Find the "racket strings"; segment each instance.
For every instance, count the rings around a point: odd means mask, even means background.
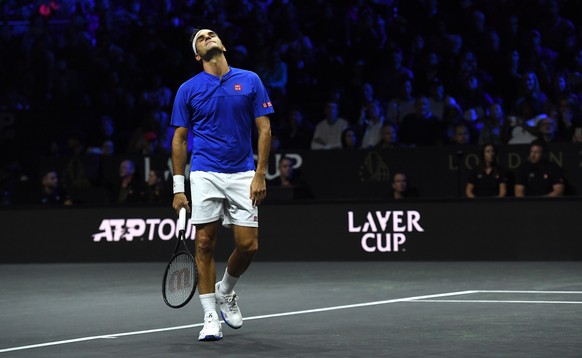
[[[189,300],[196,285],[196,276],[197,274],[195,264],[192,257],[185,253],[176,255],[169,265],[165,281],[165,289],[164,293],[167,301],[171,306],[178,306]]]

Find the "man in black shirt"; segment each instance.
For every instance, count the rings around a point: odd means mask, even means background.
[[[562,196],[564,192],[564,179],[560,169],[556,164],[549,161],[546,157],[546,145],[542,141],[536,140],[531,143],[528,160],[517,172],[515,184],[515,197],[534,196],[540,196],[555,197]]]

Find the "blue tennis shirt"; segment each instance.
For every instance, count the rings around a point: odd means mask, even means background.
[[[255,169],[252,141],[252,133],[255,123],[255,118],[273,113],[274,111],[266,90],[257,74],[250,71],[230,67],[230,71],[220,78],[203,71],[182,84],[179,88],[175,97],[171,120],[171,126],[191,128],[193,135],[193,141],[191,161],[191,171],[206,171],[224,173],[236,173]]]

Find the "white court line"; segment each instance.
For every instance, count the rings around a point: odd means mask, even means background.
[[[421,302],[444,303],[510,303],[531,304],[582,304],[582,301],[545,301],[523,300],[437,300],[428,299],[424,300],[410,300],[410,302]]]
[[[471,294],[479,291],[469,290],[467,291],[462,291],[428,295],[403,298],[388,300],[371,302],[314,309],[266,315],[249,317],[245,317],[245,320],[252,320],[279,317],[330,311],[362,307],[409,301],[451,296]],[[78,338],[37,344],[0,349],[1,353],[52,346],[81,342],[100,339],[105,339],[144,334],[145,334],[184,329],[202,326],[203,322],[197,324],[187,325],[154,329],[130,332],[126,332],[114,334],[110,334]]]
[[[521,290],[477,290],[476,293],[514,293],[535,294],[582,294],[582,291],[543,291]]]
[[[504,303],[535,304],[582,304],[582,301],[551,301],[529,300],[447,300],[423,299],[421,300],[409,300],[416,302],[448,303]],[[507,290],[477,290],[473,293],[497,293],[520,294],[582,294],[582,291],[535,291],[527,290],[529,291]]]

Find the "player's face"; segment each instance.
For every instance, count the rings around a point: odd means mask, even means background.
[[[222,42],[216,33],[210,30],[201,30],[197,35],[196,40],[195,38],[196,44],[196,48],[199,56],[203,57],[209,52],[213,50],[217,50],[224,51],[226,50],[223,45]]]

